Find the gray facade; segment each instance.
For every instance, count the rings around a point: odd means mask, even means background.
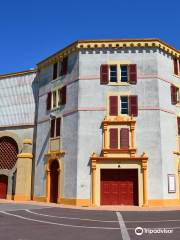
[[[0,106],[0,139],[5,138],[11,138],[17,144],[18,150],[17,154],[20,154],[23,150],[23,143],[24,139],[31,139],[33,140],[35,132],[35,116],[37,99],[37,95],[38,89],[36,77],[36,70],[31,70],[22,72],[0,76],[0,97],[1,101]],[[8,176],[8,183],[7,196],[10,200],[14,194],[15,195],[16,182],[15,178],[17,169],[17,161],[12,169],[4,169],[2,165],[4,160],[1,158],[0,175]],[[1,152],[3,147],[1,143]]]
[[[107,97],[110,93],[119,93],[128,92],[133,95],[138,95],[138,100],[139,112],[136,121],[136,139],[137,155],[145,151],[149,157],[148,166],[148,199],[177,199],[177,193],[168,193],[168,174],[173,174],[177,175],[177,161],[174,157],[173,151],[177,148],[177,131],[176,116],[167,111],[173,111],[178,112],[177,107],[171,104],[170,83],[179,80],[173,74],[172,56],[155,47],[136,48],[132,48],[120,49],[107,48],[105,49],[85,49],[77,51],[69,56],[68,63],[68,74],[64,77],[60,77],[56,80],[52,82],[52,74],[53,64],[43,69],[40,78],[47,79],[47,83],[40,89],[39,108],[40,115],[45,109],[43,104],[45,100],[44,94],[58,86],[62,86],[67,85],[67,103],[63,109],[60,108],[55,110],[55,116],[62,116],[62,149],[66,152],[63,158],[63,165],[64,171],[63,182],[63,186],[61,185],[61,195],[66,198],[89,199],[91,196],[91,176],[90,157],[93,152],[100,154],[102,149],[102,133],[101,124],[104,118],[108,114]],[[137,75],[138,80],[136,85],[127,84],[125,85],[115,85],[111,84],[105,85],[100,85],[100,66],[112,61],[127,61],[133,64],[137,64]],[[48,136],[48,114],[42,116],[38,115],[38,121],[42,121],[42,117],[47,118],[47,122],[38,124],[38,129],[45,130],[44,135]],[[41,194],[43,184],[38,184],[39,180],[36,184],[37,188],[36,194]],[[48,140],[43,150],[46,152],[48,148]],[[68,117],[64,114],[69,112]],[[44,142],[40,137],[41,144]],[[42,159],[42,169],[44,163]],[[42,173],[42,178],[46,177]],[[39,142],[37,136],[37,144]],[[38,176],[40,171],[37,171]]]
[[[179,203],[179,177],[178,173],[179,157],[179,147],[177,118],[180,114],[179,104],[172,104],[171,95],[171,88],[172,84],[179,87],[180,74],[174,74],[173,58],[180,58],[179,51],[157,39],[147,40],[118,41],[118,45],[116,41],[81,41],[73,44],[44,60],[38,64],[38,72],[20,76],[0,79],[0,88],[4,89],[0,94],[2,99],[0,112],[1,116],[0,121],[1,131],[7,131],[15,133],[22,139],[29,138],[33,139],[34,148],[32,192],[34,200],[50,201],[53,187],[51,165],[55,159],[59,163],[58,178],[57,202],[75,204],[92,204],[94,186],[96,186],[96,196],[94,204],[99,206],[102,193],[101,176],[102,169],[116,169],[119,163],[122,169],[138,169],[138,205],[143,205],[146,190],[147,205],[159,205]],[[135,155],[131,156],[128,152],[110,153],[106,156],[102,154],[106,139],[103,124],[104,119],[112,119],[109,115],[109,96],[138,96],[138,115],[131,119],[135,122]],[[102,64],[115,65],[126,65],[135,64],[137,68],[137,83],[133,84],[120,82],[116,83],[100,84],[100,70]],[[55,100],[51,94],[51,109],[47,109],[48,93],[57,92],[66,85],[66,101],[65,105],[53,106]],[[61,65],[59,63],[68,56],[67,73],[53,78],[54,64],[58,62],[58,72]],[[60,137],[51,137],[51,129],[52,119],[61,118]],[[142,166],[144,153],[147,157],[147,186],[145,186],[145,177]],[[92,155],[94,152],[97,157],[96,175],[93,179]],[[175,177],[175,191],[169,192],[169,175]],[[52,141],[59,141],[60,147],[52,152],[51,148]],[[126,128],[131,116],[121,116],[127,120]],[[114,124],[115,118],[109,124]]]

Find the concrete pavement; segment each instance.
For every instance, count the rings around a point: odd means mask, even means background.
[[[0,206],[0,239],[5,240],[37,240],[41,239],[46,240],[55,240],[59,239],[74,240],[107,240],[126,240],[135,239],[167,240],[180,240],[180,209],[163,208],[163,211],[156,208],[153,211],[149,209],[139,208],[133,208],[121,207],[109,207],[100,208],[91,210],[91,208],[77,208],[68,206],[64,207],[61,205],[30,202],[22,203],[17,203],[8,201],[1,201]]]

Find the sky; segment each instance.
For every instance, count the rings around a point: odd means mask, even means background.
[[[75,1],[69,0],[33,0],[29,1],[21,0],[8,0],[0,2],[0,7],[1,12],[0,17],[0,75],[3,74],[30,69],[36,67],[36,64],[67,45],[77,40],[94,39],[156,38],[160,38],[177,49],[180,49],[180,0],[153,0],[149,1],[141,0],[95,0],[87,1],[79,0]]]

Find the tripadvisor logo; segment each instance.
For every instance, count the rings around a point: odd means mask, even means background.
[[[135,230],[135,234],[139,236],[143,234],[143,233],[148,234],[168,234],[173,233],[173,229],[169,228],[148,228],[136,227]]]
[[[135,230],[135,234],[140,236],[141,235],[143,234],[143,228],[139,227],[138,226]]]

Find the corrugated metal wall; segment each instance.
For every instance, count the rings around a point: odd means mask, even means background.
[[[36,73],[25,73],[27,74],[16,76],[12,76],[5,78],[0,78],[0,127],[7,126],[21,125],[25,125],[34,124],[35,104],[35,98],[37,90],[37,86],[35,78],[36,77]]]

